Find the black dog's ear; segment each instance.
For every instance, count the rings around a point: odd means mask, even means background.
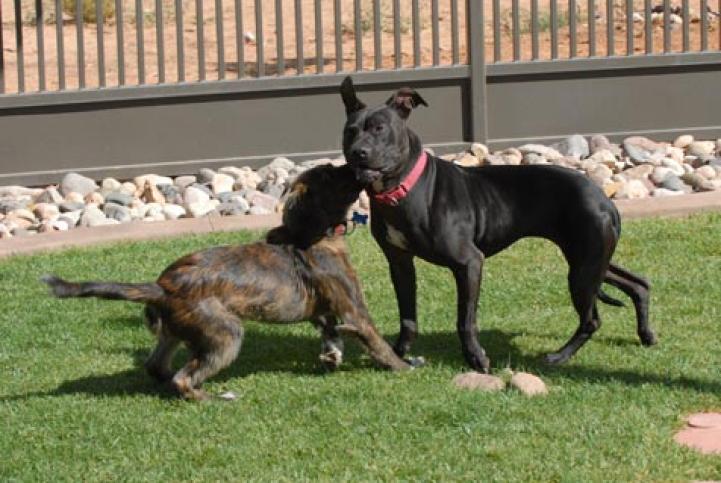
[[[344,105],[345,105],[346,113],[348,115],[366,108],[366,105],[357,98],[352,79],[347,75],[341,85],[340,91]]]
[[[413,109],[421,105],[428,107],[428,105],[424,99],[413,89],[409,87],[404,87],[400,89],[386,101],[386,105],[395,109],[403,119],[407,119]]]

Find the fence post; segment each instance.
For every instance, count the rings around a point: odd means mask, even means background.
[[[469,105],[470,125],[469,134],[471,139],[465,141],[486,143],[487,134],[486,76],[484,34],[484,23],[483,0],[466,0],[466,23],[469,72],[470,106]]]

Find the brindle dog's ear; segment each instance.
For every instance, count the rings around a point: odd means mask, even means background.
[[[348,115],[366,108],[366,105],[357,98],[353,82],[350,76],[346,76],[341,85],[340,91],[344,105],[345,105],[346,113]]]
[[[413,109],[421,105],[428,107],[428,105],[424,99],[413,89],[409,87],[404,87],[400,89],[386,101],[386,105],[395,109],[403,119],[407,119]]]

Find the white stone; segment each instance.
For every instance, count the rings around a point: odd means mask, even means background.
[[[70,192],[65,195],[65,199],[64,197],[65,202],[74,203],[84,203],[84,196],[81,194],[77,192]]]
[[[217,195],[221,193],[229,192],[233,191],[233,187],[235,180],[231,175],[221,173],[217,173],[213,178],[211,182],[211,186],[214,194]]]
[[[700,157],[709,156],[713,154],[715,150],[716,146],[713,141],[694,141],[688,146],[687,150],[688,154]]]
[[[193,186],[188,186],[185,190],[183,194],[183,198],[186,205],[201,203],[206,203],[210,200],[210,196],[206,192],[201,189],[197,188]]]
[[[60,214],[59,209],[57,205],[49,203],[39,203],[35,205],[33,210],[39,219],[46,221],[56,217]]]
[[[163,206],[163,213],[165,214],[166,218],[172,220],[180,218],[186,216],[186,209],[179,205],[171,204],[167,204]]]
[[[670,158],[665,158],[661,160],[661,165],[670,169],[674,174],[678,176],[682,176],[686,172],[684,169],[682,164],[675,160]]]
[[[668,167],[661,166],[655,167],[649,178],[657,185],[663,182],[663,181],[669,174],[673,174],[672,170]]]
[[[42,193],[43,189],[28,188],[20,186],[0,186],[0,198],[10,198],[35,197]]]
[[[146,181],[148,181],[152,184],[156,186],[159,184],[173,184],[172,178],[164,176],[160,176],[156,174],[143,174],[145,175],[138,176],[133,179],[133,183],[134,183],[137,190],[141,190],[145,188]]]
[[[684,192],[682,191],[676,191],[663,188],[657,188],[652,191],[651,196],[656,197],[663,197],[676,196],[684,194]]]
[[[470,147],[469,151],[478,159],[482,161],[489,153],[489,149],[485,144],[479,143],[473,143]]]
[[[681,135],[677,137],[674,141],[673,145],[674,147],[683,149],[687,147],[693,142],[694,142],[694,136],[692,135],[687,134],[685,135]]]
[[[201,217],[207,215],[215,210],[215,208],[221,203],[217,200],[208,200],[204,201],[200,201],[187,204],[188,211],[192,217],[196,218]]]
[[[120,191],[123,184],[114,178],[109,177],[103,179],[101,183],[101,189],[108,192],[115,191]]]
[[[696,169],[696,173],[708,180],[710,180],[716,178],[716,171],[713,167],[708,165],[704,165]]]
[[[632,179],[620,187],[615,196],[616,199],[637,199],[644,198],[650,195],[649,190],[643,182],[639,179]]]
[[[544,156],[548,160],[553,160],[563,158],[563,155],[555,149],[542,145],[538,144],[527,144],[516,148],[523,154],[527,154],[525,153],[532,152]]]

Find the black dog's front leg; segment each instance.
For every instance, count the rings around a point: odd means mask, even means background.
[[[479,297],[482,276],[483,256],[479,250],[473,250],[464,264],[453,267],[452,270],[456,281],[457,291],[457,330],[461,343],[463,354],[467,362],[474,370],[487,373],[490,367],[490,362],[478,340],[478,329],[476,323],[477,306]]]
[[[393,348],[398,357],[403,357],[409,350],[418,333],[416,307],[416,276],[412,255],[397,250],[383,249],[390,267],[391,278],[396,295],[400,317],[400,334]]]

